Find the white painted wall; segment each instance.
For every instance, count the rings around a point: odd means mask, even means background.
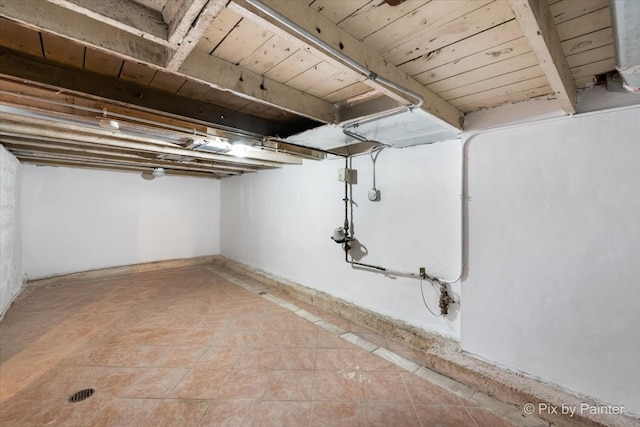
[[[155,261],[219,254],[220,181],[200,178],[167,176],[149,181],[142,179],[139,173],[130,173],[25,165],[23,169],[22,200],[22,228],[24,271],[30,279],[93,269]]]
[[[637,130],[640,108],[580,116],[492,131],[477,135],[469,147],[469,272],[462,286],[462,319],[460,324],[457,310],[446,320],[430,316],[420,301],[419,283],[410,279],[392,279],[379,274],[354,270],[343,262],[340,248],[329,239],[332,230],[343,223],[342,184],[336,182],[336,170],[344,165],[339,161],[307,162],[302,166],[225,179],[222,183],[221,251],[224,255],[279,276],[325,292],[437,333],[460,338],[462,349],[478,357],[608,403],[624,405],[627,412],[639,414],[640,354],[640,200],[638,196],[640,147]],[[424,265],[434,274],[456,276],[458,265],[459,141],[382,152],[378,164],[379,186],[384,200],[376,204],[366,200],[371,162],[364,156],[355,160],[360,182],[354,189],[358,207],[355,214],[356,234],[370,250],[364,262],[413,271]],[[480,128],[526,118],[526,106],[498,108],[470,117],[471,127]],[[555,117],[557,113],[536,102],[530,117]],[[427,287],[431,307],[436,308],[435,292]]]
[[[469,145],[469,275],[462,285],[462,349],[490,361],[543,379],[612,404],[624,405],[627,411],[640,415],[640,308],[640,193],[639,140],[640,107],[631,110],[610,112],[487,132],[476,137]],[[509,114],[507,109],[496,109],[494,115]]]
[[[0,320],[4,315],[11,303],[23,289],[22,270],[22,257],[20,231],[20,197],[22,166],[18,160],[0,144]]]
[[[221,250],[223,255],[295,282],[320,290],[378,312],[457,339],[459,335],[458,309],[454,309],[447,319],[433,317],[423,305],[420,294],[420,282],[414,279],[386,277],[378,273],[353,269],[345,263],[342,248],[330,239],[334,229],[343,225],[344,217],[344,184],[337,181],[337,169],[345,166],[342,159],[318,162],[306,161],[303,166],[293,166],[222,180]],[[382,151],[377,160],[377,187],[382,191],[382,202],[369,202],[366,191],[371,188],[371,160],[367,155],[353,159],[359,182],[353,187],[356,204],[354,221],[356,237],[369,249],[362,262],[416,273],[422,265],[433,275],[456,277],[459,269],[460,211],[460,141],[452,141],[440,144]],[[438,308],[436,291],[425,284],[426,299],[435,312]],[[460,288],[456,285],[452,290],[457,294]]]

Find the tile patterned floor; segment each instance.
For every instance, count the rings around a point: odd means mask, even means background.
[[[202,266],[192,268],[28,288],[0,322],[0,426],[15,426],[296,426],[411,426],[502,427],[511,425],[488,411],[445,390],[339,336],[336,332],[353,332],[344,337],[365,339],[379,351],[390,349],[408,359],[419,353],[364,327],[279,294],[264,295],[241,288],[230,272]],[[81,402],[68,403],[68,396],[84,388],[95,388],[95,395]]]

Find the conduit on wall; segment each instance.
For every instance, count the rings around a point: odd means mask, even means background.
[[[349,130],[363,124],[369,123],[419,108],[423,105],[424,99],[421,95],[383,77],[378,76],[375,72],[360,64],[298,25],[273,9],[257,0],[247,0],[247,2],[259,10],[282,24],[337,59],[369,78],[391,89],[417,99],[416,103],[397,109],[382,112],[374,116],[361,121],[357,120],[344,126],[343,133],[363,143],[375,143],[374,147],[385,144],[375,141],[370,141],[365,137]],[[452,281],[445,281],[428,274],[423,269],[418,273],[393,271],[384,267],[358,262],[353,259],[349,260],[350,242],[354,242],[353,230],[349,221],[349,207],[351,200],[349,196],[350,184],[345,177],[345,192],[343,200],[345,204],[345,218],[343,227],[335,230],[332,239],[338,243],[342,244],[345,254],[345,261],[352,265],[396,275],[424,279],[440,285],[441,291],[441,312],[446,315],[446,308],[442,308],[442,297],[446,295],[447,306],[451,301],[446,290],[445,283],[452,283],[459,280],[459,277]],[[345,155],[345,171],[350,171],[351,155]]]

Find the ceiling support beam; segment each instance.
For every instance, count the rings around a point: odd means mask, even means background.
[[[196,120],[205,125],[213,127],[218,126],[224,129],[237,129],[258,135],[268,135],[287,134],[288,129],[284,125],[208,103],[180,97],[152,88],[86,71],[66,67],[40,58],[23,56],[11,50],[0,47],[0,74],[23,80],[29,80],[86,96],[86,95],[118,102],[128,106],[142,107],[142,109],[160,111],[178,118]]]
[[[147,39],[142,38],[104,22],[97,21],[45,0],[31,0],[27,1],[0,1],[0,16],[12,20],[39,31],[46,31],[82,44],[86,44],[101,50],[116,54],[124,58],[145,63],[157,67],[164,67],[167,61],[168,55],[166,47]]]
[[[259,102],[316,120],[325,123],[333,122],[334,109],[332,104],[310,95],[225,61],[203,52],[193,51],[180,68],[177,73],[209,85],[217,89],[230,91],[248,99],[259,100]]]
[[[196,165],[188,165],[181,163],[176,163],[148,160],[133,160],[111,159],[107,157],[89,153],[81,154],[76,154],[65,152],[61,150],[57,152],[49,151],[34,152],[31,150],[25,150],[17,148],[10,148],[10,151],[17,157],[46,160],[56,160],[63,161],[84,162],[98,164],[105,164],[119,166],[134,167],[141,171],[149,171],[154,168],[161,167],[171,171],[177,170],[184,171],[193,171],[218,174],[237,175],[242,172],[221,171],[212,168],[200,167]]]
[[[180,47],[180,53],[172,53],[171,49],[125,31],[76,13],[45,0],[0,2],[0,16],[16,21],[28,27],[41,31],[46,31],[91,47],[114,54],[126,59],[143,63],[158,69],[165,69],[168,63],[172,67],[179,67],[178,73],[186,77],[200,81],[214,88],[224,90],[246,99],[281,109],[324,123],[333,122],[333,105],[308,94],[263,77],[258,74],[203,53],[191,50],[208,25],[206,20],[212,21],[219,11],[220,4],[219,0],[210,0],[197,21],[196,25],[186,37],[191,43],[183,41]],[[204,65],[195,63],[192,57],[197,54],[200,60],[208,55],[209,59]],[[283,136],[284,132],[270,134]],[[37,14],[32,13],[34,9],[38,10]]]
[[[179,1],[169,1],[163,8],[161,14],[164,21],[168,27],[168,39],[170,44],[175,45],[179,44],[181,40],[188,32],[191,25],[196,19],[206,5],[208,0],[183,0]]]
[[[162,45],[168,45],[168,30],[161,14],[149,9],[134,2],[126,0],[46,0],[50,2],[74,12],[84,15],[97,21],[106,23],[112,26],[140,37],[151,40]]]
[[[71,129],[74,127],[67,124],[61,125],[37,119],[30,118],[25,122],[25,118],[11,114],[3,113],[3,120],[0,124],[0,136],[55,138],[72,142],[87,142],[99,145],[142,152],[160,154],[170,154],[214,161],[230,164],[241,164],[266,167],[280,167],[282,163],[272,161],[238,157],[234,156],[191,150],[170,145],[162,145],[155,142],[135,141],[119,135],[115,132],[96,131],[91,133],[86,129]],[[301,164],[303,160],[296,158],[295,164]]]
[[[168,2],[163,11],[163,15],[166,21],[169,25],[169,42],[171,46],[178,46],[176,50],[169,54],[171,55],[165,67],[171,71],[175,71],[179,69],[182,64],[193,50],[201,38],[214,20],[226,5],[227,0],[194,0],[190,2]]]
[[[418,94],[424,98],[424,102],[421,108],[444,122],[457,129],[462,129],[463,121],[463,113],[400,69],[387,61],[380,55],[319,13],[307,6],[308,2],[285,2],[277,0],[261,0],[261,3],[295,24],[318,40],[344,55],[353,61],[370,70],[370,76],[379,76],[411,91]],[[301,42],[314,47],[323,60],[346,67],[337,57],[325,51],[323,47],[309,41],[298,32],[254,7],[245,0],[233,0],[229,7],[236,12],[254,21],[265,21],[270,24],[272,30],[277,29]],[[380,83],[373,78],[369,78],[362,82],[387,95],[401,100],[406,103],[414,104],[418,101],[409,95],[399,92]]]
[[[97,163],[82,161],[51,159],[44,159],[36,157],[27,156],[19,154],[15,156],[23,163],[27,163],[40,166],[63,167],[68,167],[84,169],[107,170],[130,172],[141,172],[140,166],[131,166],[111,164],[103,162]],[[167,175],[173,175],[188,176],[217,179],[225,173],[188,171],[176,170],[171,171],[167,171]]]
[[[557,97],[565,113],[570,114],[575,113],[576,97],[576,88],[567,60],[561,45],[557,29],[547,1],[533,0],[508,0],[522,31]]]
[[[21,152],[42,153],[51,153],[77,155],[86,155],[114,160],[152,162],[158,166],[167,167],[171,167],[174,165],[190,165],[201,168],[211,169],[225,173],[236,174],[244,172],[253,172],[261,168],[244,165],[232,165],[222,164],[210,161],[182,160],[174,161],[166,160],[150,153],[143,153],[124,150],[87,143],[74,143],[54,138],[41,138],[37,139],[25,137],[17,137],[1,136],[2,144],[10,150],[20,150]]]

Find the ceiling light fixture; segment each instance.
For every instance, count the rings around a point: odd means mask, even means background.
[[[231,148],[229,152],[229,154],[233,155],[237,157],[244,157],[248,155],[248,152],[252,150],[251,146],[244,143],[234,143]]]
[[[224,151],[229,151],[232,147],[232,146],[227,138],[217,136],[212,137],[194,139],[190,138],[189,140],[190,144],[186,148],[190,149],[201,150],[205,150],[217,152]]]
[[[119,124],[116,120],[107,118],[107,110],[105,107],[103,110],[103,115],[99,123],[102,128],[113,130],[119,130]]]
[[[228,150],[232,149],[232,146],[228,140],[229,139],[219,137],[215,137],[211,139],[207,139],[205,145],[209,146],[223,150]]]

